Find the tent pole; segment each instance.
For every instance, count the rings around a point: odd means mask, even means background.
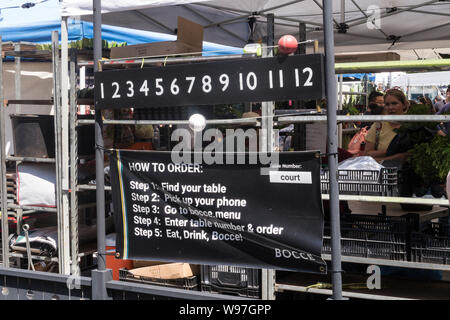
[[[427,32],[444,27],[450,25],[450,21],[449,23],[442,24],[438,26],[436,26],[422,30],[406,34],[401,36],[402,40],[403,39],[410,36],[419,34]]]
[[[6,166],[5,134],[5,124],[6,112],[4,100],[3,83],[4,83],[3,72],[3,53],[2,38],[0,34],[0,50],[1,54],[0,59],[0,169],[1,179],[1,209],[2,217],[8,217],[7,208],[7,189]],[[8,218],[1,218],[1,226],[0,230],[2,231],[1,235],[2,243],[2,268],[10,268],[9,257],[9,240],[8,242],[9,233]]]
[[[21,59],[20,54],[14,58],[15,66],[15,98],[18,100],[22,99],[21,98]],[[21,49],[21,45],[20,42],[14,44],[14,51],[18,51],[18,53]],[[22,114],[22,106],[17,104],[15,112],[18,114]]]
[[[60,157],[60,164],[61,201],[61,206],[58,227],[59,225],[59,244],[58,248],[62,261],[59,262],[60,269],[60,273],[68,275],[70,274],[70,226],[69,195],[69,173],[67,163],[69,163],[69,148],[68,143],[61,142]],[[60,63],[61,81],[60,85],[61,91],[61,110],[59,114],[61,137],[62,141],[69,141],[69,132],[68,127],[69,123],[68,116],[69,112],[68,89],[68,32],[67,17],[63,17],[61,21],[61,65]],[[55,109],[55,115],[57,114]]]
[[[146,20],[159,26],[168,31],[172,34],[175,34],[174,29],[170,28],[167,26],[148,16],[138,10],[133,10],[133,12],[134,12],[142,17]]]
[[[108,295],[106,289],[106,282],[112,280],[112,275],[111,270],[106,270],[105,239],[105,211],[104,176],[104,143],[102,133],[102,128],[103,124],[101,111],[96,109],[95,116],[95,139],[96,147],[95,151],[96,159],[96,191],[97,235],[97,270],[92,270],[92,298],[95,300],[108,300]],[[94,34],[94,72],[100,71],[98,64],[102,57],[102,43],[101,26],[102,22],[101,13],[101,0],[93,0]]]
[[[263,145],[260,146],[262,152],[270,153],[274,151],[273,123],[274,107],[275,107],[274,102],[270,101],[261,102],[261,126],[262,132],[260,133],[261,137],[259,142]],[[263,300],[275,300],[275,270],[271,269],[261,269],[261,295]],[[263,50],[263,57],[273,57],[274,55],[273,49],[274,39],[274,14],[268,14],[267,21],[267,36],[266,43],[268,47]]]
[[[292,1],[275,6],[258,11],[258,15],[259,14],[272,11],[279,8],[283,8],[299,2],[303,2],[305,0],[296,0]]]
[[[356,6],[361,13],[366,17],[366,19],[370,19],[370,18],[366,13],[365,11],[361,9],[361,7],[357,4],[355,0],[351,0],[354,5],[355,6]],[[376,29],[378,30],[387,38],[388,38],[388,34],[385,33],[381,28],[382,27]],[[342,21],[342,23],[345,23],[345,17]],[[370,20],[366,20],[368,21]]]
[[[336,119],[337,91],[334,64],[335,66],[334,47],[333,18],[333,12],[332,1],[323,1],[323,8],[324,38],[325,60],[325,74],[326,86],[327,108],[328,157],[330,184],[330,211],[331,233],[331,259],[332,257],[331,265],[333,292],[332,299],[337,300],[342,300],[341,254],[340,233],[339,191],[336,173],[337,173],[337,123]]]
[[[382,14],[380,18],[381,19],[394,15],[400,14],[400,13],[413,10],[422,7],[439,2],[439,0],[432,0],[423,3],[404,8],[401,8],[395,11],[388,13]],[[353,27],[367,22],[367,17],[362,17],[364,18],[357,18],[349,20],[344,23],[346,23],[355,22],[351,24],[350,23],[349,27]]]
[[[296,19],[285,17],[276,17],[277,20],[281,20],[289,22],[300,23],[304,23],[310,25],[321,27],[323,27],[324,26],[320,23],[315,22]],[[260,13],[259,11],[259,15],[262,17],[267,17],[268,14]],[[283,24],[279,23],[275,22],[276,25],[281,25]],[[292,28],[292,25],[288,25],[291,26]],[[314,30],[314,29],[315,28],[311,29]]]
[[[324,13],[324,9],[325,3],[327,1],[322,1],[324,2],[323,7],[317,0],[313,0],[313,1]],[[332,12],[331,14],[331,18],[335,25],[338,26],[339,26],[339,23],[334,19],[333,14]],[[325,27],[325,22],[324,24],[324,29]]]
[[[106,265],[104,260],[105,242],[104,213],[104,153],[102,148],[104,146],[102,134],[102,119],[100,111],[96,110],[95,115],[95,130],[96,152],[96,190],[97,212],[97,226],[98,264],[98,270],[105,270]],[[98,61],[101,60],[101,13],[101,0],[94,0],[94,72],[99,72]]]
[[[223,23],[215,24],[210,24],[202,27],[205,29],[211,27],[216,26],[225,32],[245,43],[247,43],[247,39],[245,39],[225,28],[222,24],[226,22],[226,21],[221,22]],[[188,6],[183,6],[185,9],[199,16],[203,19],[210,23],[213,21],[206,17],[202,14]],[[246,14],[245,16],[241,16],[233,20],[239,19],[242,20],[243,18],[247,19],[248,17]]]

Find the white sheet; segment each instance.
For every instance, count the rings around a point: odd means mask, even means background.
[[[17,168],[17,197],[19,205],[30,205],[56,207],[55,198],[55,189],[56,177],[55,166],[54,164],[30,163],[26,163],[22,164],[19,164]]]
[[[208,1],[206,0],[142,0],[131,2],[128,0],[115,0],[113,1],[102,1],[101,5],[102,7],[102,13],[141,9],[153,7],[164,6],[187,4],[191,3]],[[92,15],[93,5],[93,0],[63,0],[62,3],[62,16],[71,16]]]

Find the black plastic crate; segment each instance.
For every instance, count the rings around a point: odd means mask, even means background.
[[[430,222],[425,227],[421,233],[414,233],[412,238],[411,253],[411,257],[412,261],[416,262],[431,263],[449,265],[450,263],[450,225],[442,223],[434,223]]]
[[[215,293],[236,295],[244,297],[255,298],[261,298],[261,273],[259,269],[245,268],[243,267],[220,265],[213,266],[201,265],[201,290]]]
[[[411,248],[411,253],[412,261],[416,262],[431,263],[449,265],[450,263],[450,237],[436,237],[424,234],[416,234],[413,239],[413,244]]]
[[[384,216],[380,215],[376,216],[368,215],[349,214],[341,216],[341,253],[345,256],[351,256],[392,260],[401,261],[410,261],[411,233],[419,231],[419,216],[416,214],[408,214],[398,217]],[[326,220],[324,230],[323,253],[331,253],[330,223]]]
[[[397,170],[396,166],[391,168],[382,168],[380,171],[376,170],[338,170],[338,180],[339,194],[362,195],[396,196],[398,193],[398,183]],[[329,193],[329,173],[328,169],[323,169],[321,172],[321,187],[322,193]]]
[[[424,227],[423,229],[423,233],[428,235],[440,237],[450,237],[450,224],[446,223],[432,222],[428,222]]]
[[[179,288],[189,290],[198,290],[198,277],[196,276],[189,277],[176,279],[163,279],[140,276],[133,275],[130,271],[122,267],[119,271],[119,280],[124,281],[128,281],[156,285]]]

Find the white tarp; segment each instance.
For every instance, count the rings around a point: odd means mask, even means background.
[[[121,11],[146,9],[146,8],[166,6],[179,5],[191,3],[195,2],[208,1],[206,0],[141,0],[133,2],[126,0],[117,0],[111,1],[103,0],[101,4],[102,6],[102,13],[116,12]],[[62,16],[91,15],[93,11],[93,0],[63,0],[62,3]]]
[[[42,206],[55,207],[55,185],[56,181],[55,164],[36,163],[22,163],[17,166],[17,176],[16,180],[17,188],[17,201],[19,205]]]
[[[392,80],[392,86],[405,86],[403,87],[412,86],[447,86],[450,82],[450,71],[442,71],[438,72],[431,72],[412,74],[408,74],[402,75]]]
[[[382,51],[389,50],[432,48],[445,48],[450,47],[450,41],[447,36],[450,32],[450,23],[448,19],[450,12],[450,1],[400,0],[367,0],[345,1],[345,14],[341,14],[341,0],[333,0],[335,27],[344,22],[349,27],[346,33],[339,33],[336,27],[335,40],[336,52]],[[104,22],[133,28],[138,24],[141,29],[144,25],[147,30],[151,30],[157,26],[142,16],[138,17],[140,13],[157,20],[162,23],[170,23],[168,5],[176,5],[194,10],[206,7],[236,17],[242,16],[244,20],[250,17],[255,18],[256,24],[251,35],[256,42],[266,34],[266,14],[274,13],[276,21],[275,34],[276,39],[285,34],[298,35],[299,22],[305,22],[307,29],[307,38],[322,41],[323,36],[321,30],[323,22],[321,5],[322,1],[314,0],[295,1],[283,0],[248,0],[244,1],[228,0],[215,0],[211,1],[193,0],[171,0],[163,1],[141,0],[138,5],[125,0],[117,0],[113,1],[103,0],[102,4],[103,12],[110,12],[103,17]],[[62,0],[63,15],[87,15],[92,14],[92,0]],[[197,16],[197,22],[208,28],[218,29],[218,26],[211,26],[211,21],[217,23],[222,21],[221,28],[228,28],[234,25],[226,18],[220,19],[220,14],[214,17],[211,13],[204,17]],[[227,45],[242,46],[243,42],[235,38],[235,43],[226,43]],[[120,14],[120,18],[114,19],[115,11],[129,10]],[[162,16],[158,15],[155,10],[164,8],[166,14]],[[234,21],[242,23],[243,19]]]
[[[183,5],[195,2],[205,2],[205,0],[183,0],[179,1],[169,0],[159,0],[161,1],[147,0],[139,1],[139,5],[132,4],[128,1],[108,1],[104,0],[102,3],[102,24],[156,32],[175,35],[176,34],[177,22],[177,17],[181,16],[204,26],[204,41],[230,46],[238,47],[242,48],[248,42],[249,30],[247,22],[242,19],[237,23],[229,24],[218,27],[205,27],[214,22],[227,20],[235,18],[236,14],[231,14],[224,11],[201,6]],[[82,20],[92,21],[92,0],[76,1],[69,0],[62,2],[62,15],[74,17],[83,16]]]

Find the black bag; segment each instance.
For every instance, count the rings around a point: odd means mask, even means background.
[[[386,151],[386,156],[396,155],[395,154],[407,152],[408,150],[412,149],[414,145],[412,143],[410,138],[408,134],[402,133],[400,133],[395,136],[389,145]]]

